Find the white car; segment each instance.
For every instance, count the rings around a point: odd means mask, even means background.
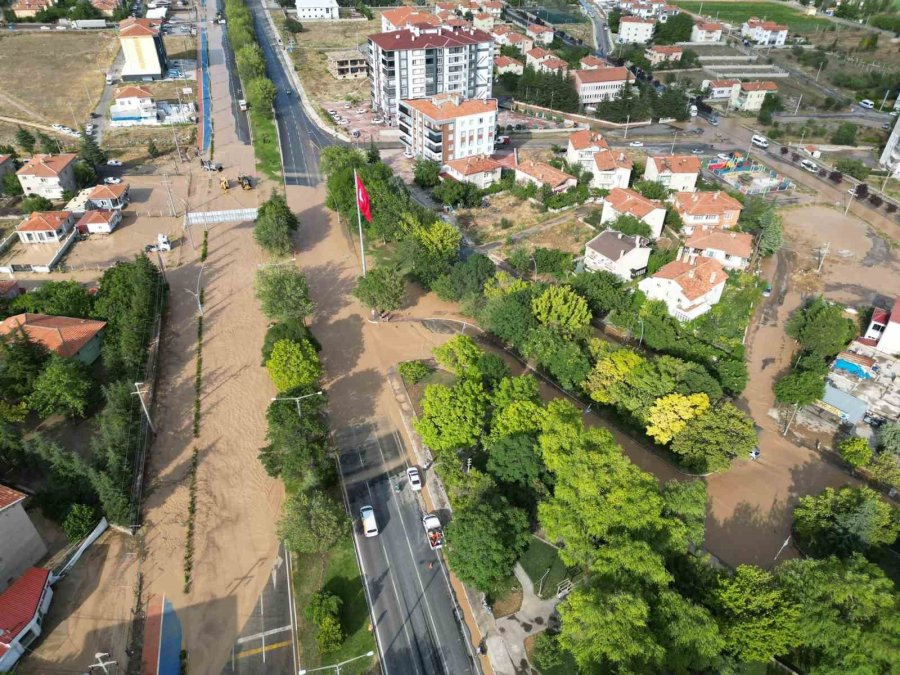
[[[122,183],[122,179],[117,177],[108,177],[104,179],[104,183],[107,184],[118,184]]]
[[[70,135],[74,137],[81,137],[82,133],[79,131],[73,130],[68,131],[70,132],[66,132]]]
[[[724,161],[727,161],[731,159],[731,155],[724,153],[720,153],[716,155],[717,158]]]
[[[343,119],[337,123],[341,126],[348,126],[350,123],[350,121],[346,119]]]
[[[411,467],[406,470],[407,477],[409,481],[411,489],[414,491],[422,491],[422,483],[418,468],[416,467]]]
[[[120,160],[110,159],[106,162],[107,167],[108,166],[115,167],[121,167],[123,164]]]
[[[875,108],[875,104],[872,100],[866,99],[862,99],[864,100],[859,101],[858,105],[863,108],[871,110]]]
[[[327,111],[329,115],[334,116],[337,114],[337,111],[332,109],[327,110]]]
[[[630,148],[631,147],[643,147],[643,142],[639,141],[633,141],[629,143]]]
[[[412,151],[408,148],[404,151],[403,155],[406,159],[410,159],[414,158],[414,155]]]
[[[368,112],[368,110],[364,108],[361,108],[356,111],[357,114],[364,114]]]
[[[384,120],[382,118],[378,117],[377,117],[373,119],[373,123],[376,124],[382,124]]]
[[[375,537],[379,534],[377,523],[374,514],[373,506],[367,505],[361,508],[360,513],[363,532],[366,537]]]

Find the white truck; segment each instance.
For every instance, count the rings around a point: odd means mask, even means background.
[[[431,549],[434,550],[442,548],[444,541],[444,536],[441,524],[439,518],[433,514],[425,514],[422,519],[423,526]]]

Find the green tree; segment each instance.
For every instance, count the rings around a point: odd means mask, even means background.
[[[353,293],[365,306],[381,314],[397,310],[402,306],[406,291],[406,285],[403,276],[394,268],[382,265],[369,270],[365,276],[359,277]]]
[[[2,183],[0,183],[0,192],[8,196],[17,196],[23,194],[23,189],[14,171],[6,174],[2,178]]]
[[[433,372],[432,368],[424,362],[419,360],[401,362],[398,367],[398,371],[403,379],[408,385],[412,385],[416,384]]]
[[[80,541],[86,537],[92,531],[99,521],[99,518],[95,507],[89,505],[76,503],[71,506],[62,525],[63,529],[69,542],[75,542]]]
[[[729,402],[715,408],[711,408],[688,422],[684,429],[675,436],[670,449],[680,456],[687,466],[699,472],[724,470],[728,468],[732,459],[739,456],[745,456],[757,446],[757,436],[752,419]]]
[[[378,147],[374,144],[374,140],[370,139],[370,143],[367,149],[366,154],[366,160],[368,164],[375,164],[381,161],[381,156]]]
[[[853,467],[859,467],[867,465],[871,460],[873,456],[873,451],[867,439],[858,437],[854,437],[843,440],[839,445],[838,448],[841,457]]]
[[[529,534],[528,518],[523,510],[508,506],[504,500],[499,499],[492,503],[478,502],[454,511],[453,519],[446,528],[448,563],[460,580],[483,592],[489,592],[512,574],[513,566],[528,546]]]
[[[438,363],[446,369],[452,372],[458,377],[474,376],[477,380],[481,375],[477,370],[478,364],[484,352],[469,336],[460,334],[455,336],[442,345],[435,348],[433,352]]]
[[[840,145],[855,146],[858,129],[857,125],[851,122],[842,122],[831,136],[831,144]]]
[[[466,260],[455,263],[448,273],[438,278],[432,285],[432,289],[442,300],[457,301],[464,300],[471,297],[480,296],[488,280],[497,272],[494,263],[486,256],[477,253],[469,256]]]
[[[774,390],[777,400],[781,402],[801,406],[806,406],[822,398],[825,391],[825,382],[823,377],[813,372],[795,372],[781,378],[774,384]]]
[[[686,427],[688,423],[709,408],[709,399],[704,393],[687,395],[673,393],[657,399],[648,412],[646,433],[658,443],[667,444]]]
[[[629,291],[625,289],[622,281],[616,275],[603,271],[597,272],[580,272],[571,277],[568,282],[571,287],[588,302],[589,307],[594,315],[605,315],[614,310],[625,308]]]
[[[881,427],[878,431],[877,438],[879,448],[884,451],[895,454],[900,455],[900,423],[896,422],[888,422]]]
[[[40,344],[29,340],[26,334],[19,332],[14,332],[0,338],[0,389],[6,397],[18,400],[28,396],[32,392],[35,382],[41,373],[48,358],[48,351]]]
[[[338,503],[324,492],[316,491],[308,494],[301,492],[293,495],[285,501],[278,527],[279,537],[284,540],[288,549],[300,553],[323,553],[334,547],[348,533],[348,521],[342,505]]]
[[[52,210],[53,206],[52,202],[48,199],[40,195],[31,195],[21,200],[19,204],[19,209],[25,214],[30,214],[34,212],[48,211]]]
[[[95,169],[104,164],[107,160],[106,153],[101,149],[92,135],[82,132],[80,140],[79,157],[88,164]]]
[[[320,653],[326,654],[335,650],[341,645],[344,640],[344,635],[338,618],[331,616],[326,616],[319,625],[316,635],[316,642]]]
[[[270,119],[273,117],[273,104],[277,91],[276,87],[272,81],[265,77],[257,77],[248,81],[245,88],[248,103],[255,114],[258,114],[265,118]]]
[[[645,197],[649,199],[663,200],[667,198],[669,194],[669,190],[661,183],[655,181],[645,180],[638,180],[633,184],[632,189]]]
[[[265,58],[261,49],[258,44],[249,44],[242,47],[235,54],[235,60],[240,77],[244,81],[249,81],[255,78],[261,78],[266,76],[266,63]]]
[[[553,327],[569,334],[581,333],[589,326],[591,319],[591,313],[585,300],[568,286],[551,286],[532,300],[532,310],[536,319],[543,325]]]
[[[772,255],[780,249],[783,242],[783,230],[781,218],[773,206],[771,204],[760,216],[757,222],[755,235],[758,237],[758,250],[761,256],[768,256]]]
[[[713,595],[721,630],[725,640],[725,650],[741,661],[764,663],[776,656],[783,655],[798,642],[799,607],[788,598],[771,573],[751,565],[739,565],[734,574],[721,577]]]
[[[803,349],[825,358],[832,357],[839,353],[856,334],[857,329],[852,320],[844,317],[842,307],[827,301],[821,296],[816,296],[792,315],[786,326],[786,332],[800,343]]]
[[[256,274],[255,292],[264,314],[271,319],[284,321],[297,320],[302,321],[312,314],[314,307],[309,295],[309,290],[306,278],[296,267],[289,265],[276,265],[260,268]]]
[[[647,239],[651,238],[652,233],[649,225],[642,220],[632,215],[626,214],[622,214],[612,221],[605,224],[607,228],[618,231],[626,235],[633,236],[639,236]]]
[[[46,154],[53,154],[59,152],[59,147],[55,139],[42,132],[36,132],[36,138],[37,142],[41,147],[41,151]]]
[[[324,415],[326,400],[324,396],[316,394],[312,386],[283,392],[289,396],[305,396],[300,403],[300,412],[295,401],[281,400],[271,401],[267,411],[266,445],[260,450],[259,459],[268,474],[274,477],[282,476],[286,484],[308,490],[320,486],[332,475],[333,466],[328,454],[328,430]]]
[[[93,297],[84,286],[74,281],[47,281],[33,291],[18,297],[11,302],[10,309],[15,312],[23,312],[38,313],[77,318],[90,318],[93,310]]]
[[[530,331],[521,350],[525,357],[536,360],[565,390],[574,391],[585,379],[590,371],[590,361],[579,343],[563,332],[551,327],[543,326]]]
[[[452,388],[441,385],[428,385],[422,403],[422,414],[413,424],[427,446],[438,453],[474,446],[480,437],[484,426],[487,398],[480,381],[468,378],[458,381]]]
[[[629,348],[605,350],[596,356],[598,357],[594,367],[584,385],[593,400],[605,404],[611,404],[617,401],[619,394],[619,388],[625,381],[627,376],[636,368],[645,362],[645,359]]]
[[[414,181],[417,186],[424,188],[431,188],[437,186],[440,182],[440,164],[434,161],[426,160],[417,160],[414,166]]]
[[[835,162],[835,168],[839,171],[852,177],[863,182],[869,176],[870,170],[861,160],[856,160],[848,158],[840,159]]]
[[[83,161],[79,161],[74,164],[73,172],[74,171],[76,186],[79,190],[94,186],[98,182],[97,171],[89,164]]]
[[[306,340],[295,342],[288,340],[280,340],[274,344],[271,355],[266,363],[266,367],[272,380],[279,392],[283,392],[298,387],[304,387],[315,383],[321,376],[322,372],[319,357],[312,343]]]
[[[284,27],[287,31],[293,34],[297,34],[304,31],[303,24],[295,19],[289,17],[289,18],[285,20]]]
[[[523,488],[535,485],[540,479],[543,472],[543,465],[537,452],[536,439],[529,434],[516,434],[509,436],[505,436],[492,441],[487,449],[488,457],[486,468],[489,473],[502,483],[513,484]]]
[[[36,140],[33,134],[27,130],[20,127],[18,127],[15,136],[15,141],[17,145],[29,154],[33,154],[34,152]]]
[[[817,496],[810,495],[801,498],[793,514],[794,531],[805,551],[817,556],[836,555],[845,556],[857,551],[864,552],[870,549],[892,544],[900,533],[900,516],[897,509],[881,499],[878,493],[869,488],[844,487],[838,490],[827,488]]]
[[[156,158],[160,156],[161,152],[156,144],[154,139],[152,138],[148,141],[146,150],[149,157]]]
[[[671,17],[664,23],[658,23],[656,29],[654,37],[654,42],[661,44],[675,44],[679,42],[689,42],[694,22],[694,17],[686,13],[681,13]]]
[[[515,292],[489,297],[484,308],[481,313],[481,322],[483,327],[514,348],[521,349],[524,345],[530,333],[538,325],[531,311],[531,291],[526,288]],[[484,291],[486,295],[490,292],[487,284]]]
[[[265,250],[274,255],[283,256],[290,254],[292,247],[291,233],[298,229],[298,219],[290,209],[283,195],[274,192],[270,197],[259,209],[254,231],[255,240]]]
[[[70,417],[83,417],[89,401],[94,385],[87,368],[82,362],[51,354],[49,361],[35,381],[33,390],[28,398],[28,405],[43,417],[48,417],[54,414],[63,414]]]

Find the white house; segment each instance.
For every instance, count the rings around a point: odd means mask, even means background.
[[[533,24],[529,24],[526,28],[526,35],[534,40],[535,44],[549,45],[553,42],[554,36],[554,31],[552,27]]]
[[[593,157],[597,152],[609,150],[609,145],[600,132],[594,132],[588,129],[583,129],[570,134],[567,145],[566,158],[567,163],[571,165],[579,164],[583,169],[588,171],[592,170]]]
[[[475,99],[465,100],[458,94],[444,94],[439,96],[401,101],[398,112],[398,126],[401,141],[415,156],[443,163],[451,160],[477,155],[489,155],[493,153],[498,110],[497,99]]]
[[[722,24],[698,20],[693,25],[690,38],[690,42],[695,43],[716,43],[721,41],[723,32],[723,28]]]
[[[501,176],[501,164],[490,157],[483,155],[447,161],[441,170],[451,178],[460,182],[470,183],[481,189],[487,188],[500,180]]]
[[[527,160],[517,164],[515,168],[515,182],[533,183],[539,187],[547,185],[556,193],[563,192],[577,185],[577,178],[543,162]]]
[[[651,156],[647,158],[643,179],[657,182],[669,189],[679,192],[693,192],[696,188],[696,183],[701,167],[700,158],[690,155],[668,155],[666,156]]]
[[[493,27],[495,19],[493,15],[485,12],[478,12],[473,15],[472,25],[477,29],[489,32]]]
[[[525,53],[534,47],[534,40],[531,38],[516,32],[507,34],[506,39],[508,45],[515,47],[523,54]]]
[[[874,342],[873,346],[878,350],[889,355],[900,355],[900,298],[897,298],[890,311],[876,307],[869,325],[864,335],[865,339]]]
[[[788,26],[769,21],[765,21],[755,18],[751,18],[742,24],[741,29],[741,36],[761,46],[784,46],[788,35]]]
[[[110,234],[122,223],[122,214],[120,210],[89,210],[77,221],[76,226],[79,232],[90,234]]]
[[[651,250],[649,247],[644,246],[641,238],[636,236],[630,236],[611,230],[605,230],[585,244],[584,262],[585,268],[592,272],[605,271],[613,274],[626,282],[645,274]]]
[[[698,230],[684,242],[683,256],[690,260],[699,256],[716,259],[727,269],[745,269],[748,265],[753,252],[753,239],[752,234],[732,231],[714,230]]]
[[[16,232],[22,244],[59,244],[72,229],[74,225],[74,214],[68,211],[61,211],[41,212],[35,211],[16,227]]]
[[[663,228],[666,214],[666,210],[660,201],[649,199],[630,189],[624,188],[613,188],[605,199],[601,216],[601,224],[605,224],[614,220],[623,215],[630,215],[642,221],[648,225],[651,231],[652,240],[659,238]]]
[[[603,59],[591,54],[584,57],[580,60],[580,66],[581,70],[595,70],[612,67],[613,65]]]
[[[62,198],[64,192],[69,191],[74,192],[77,187],[74,172],[74,166],[78,155],[72,154],[61,154],[57,155],[41,154],[36,154],[19,169],[16,174],[25,196],[38,195],[51,200]]]
[[[673,45],[656,45],[647,48],[644,55],[648,60],[652,66],[657,66],[663,63],[670,62],[680,62],[684,51],[681,47]]]
[[[126,182],[115,185],[106,185],[104,184],[96,186],[88,193],[88,207],[101,210],[120,210],[130,201],[129,186]]]
[[[592,175],[590,186],[595,189],[608,190],[627,188],[629,183],[633,166],[632,160],[619,150],[604,149],[593,154],[592,162],[588,169]]]
[[[581,70],[573,71],[575,85],[582,105],[586,106],[618,98],[621,94],[626,84],[634,81],[634,77],[626,67],[611,67],[592,70]]]
[[[24,507],[25,494],[0,484],[0,539],[3,543],[3,549],[0,555],[0,591],[4,590],[30,567],[37,563],[47,552],[47,548],[33,524]],[[14,291],[4,293],[3,297],[10,298],[18,296],[20,290],[15,281],[11,281]],[[0,634],[0,643],[3,643],[3,634]]]
[[[680,260],[676,260],[667,264],[650,277],[639,281],[638,288],[651,300],[662,301],[666,306],[668,313],[679,321],[692,320],[708,312],[721,298],[727,277],[725,270],[716,259],[699,257],[693,263]]]
[[[111,124],[115,126],[128,126],[146,124],[156,125],[158,121],[158,111],[151,92],[139,86],[128,86],[117,89],[114,95],[114,102],[110,109]]]
[[[748,112],[756,112],[760,110],[767,94],[775,94],[779,91],[777,84],[771,81],[755,81],[753,82],[744,82],[733,88],[731,97],[729,102],[729,106],[737,110]]]
[[[340,18],[337,0],[296,0],[297,19],[301,21],[320,20],[337,20]]]
[[[646,44],[652,40],[654,30],[656,21],[653,19],[646,19],[635,16],[623,16],[620,20],[620,26],[617,40],[621,44]]]
[[[695,230],[730,229],[736,227],[742,208],[742,204],[723,191],[714,192],[677,192],[672,199],[673,205],[683,221],[683,233],[689,236],[693,234]]]
[[[50,584],[50,570],[42,568],[32,567],[14,581],[0,596],[0,672],[10,672],[16,663],[26,652],[29,646],[42,634],[42,621],[49,608],[53,594]]]
[[[522,75],[524,71],[524,66],[520,61],[506,56],[501,55],[494,58],[494,64],[497,74],[500,75],[508,73],[512,73],[518,75]]]
[[[535,70],[539,69],[541,62],[554,56],[552,52],[540,47],[535,47],[525,53],[526,59],[526,65],[532,66]]]
[[[702,90],[709,90],[709,94],[706,98],[710,100],[725,99],[730,99],[734,93],[736,87],[740,85],[740,80],[732,79],[724,80],[702,80],[701,87]]]

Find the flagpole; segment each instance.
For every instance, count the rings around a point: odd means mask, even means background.
[[[363,232],[361,222],[361,215],[359,195],[359,181],[356,169],[354,169],[354,188],[356,192],[356,198],[358,222],[358,228],[360,244],[360,250],[362,265],[362,272],[363,276],[366,276],[366,262],[364,246]]]

